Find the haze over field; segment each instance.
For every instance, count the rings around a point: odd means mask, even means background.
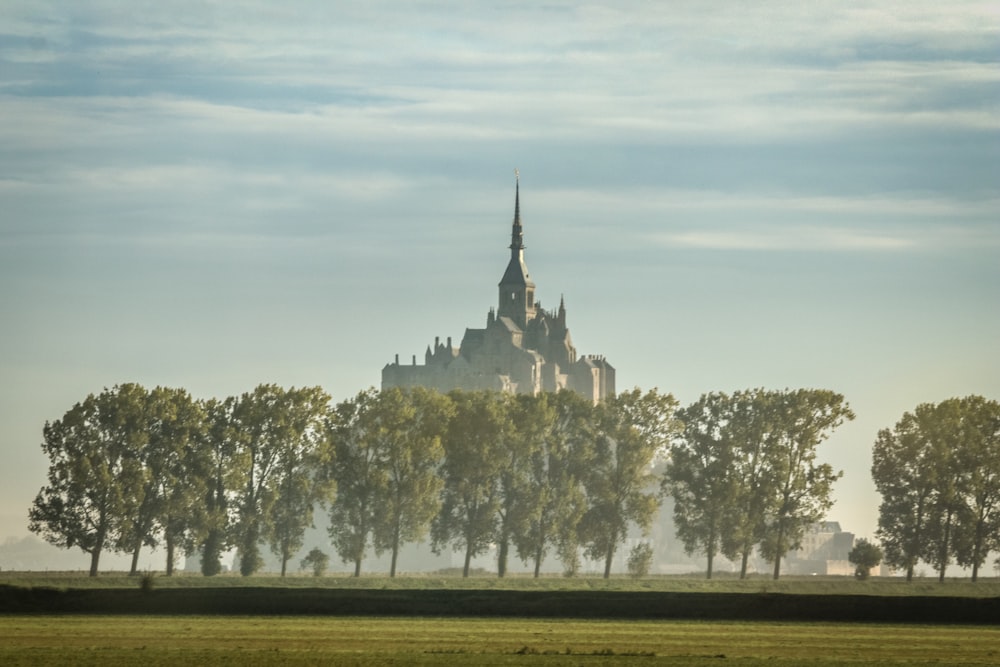
[[[507,260],[516,166],[520,169],[526,259],[543,305],[551,309],[564,294],[573,340],[581,353],[603,353],[616,368],[618,387],[661,388],[688,404],[704,392],[755,387],[824,387],[844,394],[858,416],[821,448],[821,457],[843,471],[830,518],[861,537],[875,534],[878,500],[869,472],[874,436],[919,403],[974,393],[1000,399],[1000,98],[1000,11],[990,2],[756,2],[343,3],[59,2],[9,0],[0,5],[0,519],[0,538],[27,535],[27,510],[46,477],[40,430],[89,393],[123,382],[184,387],[197,397],[237,395],[263,382],[322,386],[338,401],[380,381],[380,369],[395,356],[422,355],[427,344],[483,325]]]

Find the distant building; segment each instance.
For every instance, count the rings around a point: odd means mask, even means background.
[[[489,309],[485,328],[467,329],[459,347],[454,348],[450,336],[443,345],[438,337],[425,353],[423,364],[418,364],[415,354],[410,364],[401,364],[398,356],[382,369],[382,388],[423,386],[445,392],[453,389],[474,390],[493,390],[526,394],[571,389],[596,402],[615,393],[615,370],[602,356],[588,355],[578,357],[567,326],[566,308],[563,299],[556,311],[545,311],[535,299],[536,284],[531,280],[524,258],[523,230],[520,215],[518,181],[516,188],[509,263],[499,283],[499,301],[497,309]]]
[[[842,531],[839,522],[826,521],[813,524],[807,528],[801,542],[801,548],[788,554],[786,571],[790,574],[844,575],[853,575],[855,568],[848,560],[848,555],[854,544],[854,533]]]

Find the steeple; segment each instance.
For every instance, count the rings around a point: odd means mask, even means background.
[[[499,284],[499,306],[496,316],[510,318],[520,329],[524,330],[528,322],[535,317],[534,284],[530,278],[524,259],[523,228],[521,223],[519,199],[519,172],[515,169],[516,184],[514,220],[513,218],[510,247],[511,255],[507,268]]]
[[[515,169],[516,184],[515,197],[515,207],[514,218],[512,228],[512,241],[509,247],[512,251],[512,261],[516,253],[520,253],[524,250],[523,239],[523,228],[521,224],[519,206],[519,174],[517,169]]]

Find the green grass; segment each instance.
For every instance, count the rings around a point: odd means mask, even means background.
[[[406,590],[583,590],[742,593],[779,593],[869,595],[889,596],[908,595],[961,597],[1000,597],[1000,578],[990,578],[974,583],[966,579],[948,579],[941,585],[934,579],[920,578],[908,583],[901,578],[874,578],[867,581],[857,581],[849,577],[783,577],[777,581],[761,576],[746,579],[720,578],[709,580],[692,576],[653,576],[637,580],[622,576],[610,578],[545,576],[536,579],[521,574],[500,579],[495,576],[484,575],[467,578],[429,574],[414,574],[392,578],[382,575],[372,575],[355,578],[345,575],[319,577],[296,575],[283,578],[276,575],[259,575],[244,577],[232,573],[208,578],[197,574],[179,574],[172,577],[157,575],[154,580],[154,588],[215,588],[238,587],[323,588]],[[27,587],[47,587],[63,589],[132,588],[139,586],[140,577],[132,577],[119,573],[106,573],[94,578],[78,573],[2,572],[0,576],[0,584]]]
[[[504,619],[454,619],[233,617],[6,616],[0,626],[0,665],[60,664],[93,665],[265,664],[432,665],[479,664],[566,665],[639,664],[644,665],[858,665],[986,665],[1000,663],[1000,628],[991,627],[824,624],[761,623],[757,622],[587,621]]]

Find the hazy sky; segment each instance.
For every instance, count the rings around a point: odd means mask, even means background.
[[[859,417],[822,447],[822,457],[844,472],[830,517],[862,537],[875,533],[878,499],[870,479],[870,451],[877,432],[920,403],[975,393],[1000,399],[1000,13],[995,2],[385,2],[58,2],[5,0],[0,6],[0,537],[27,535],[27,508],[47,478],[40,430],[88,394],[122,382],[186,387],[195,397],[226,397],[265,383],[324,386],[338,401],[380,381],[380,369],[395,356],[420,355],[435,336],[460,340],[466,327],[482,327],[507,261],[516,167],[520,169],[526,260],[546,308],[564,296],[578,352],[604,354],[617,369],[618,388],[657,387],[686,403],[711,390],[817,387],[843,392]]]

